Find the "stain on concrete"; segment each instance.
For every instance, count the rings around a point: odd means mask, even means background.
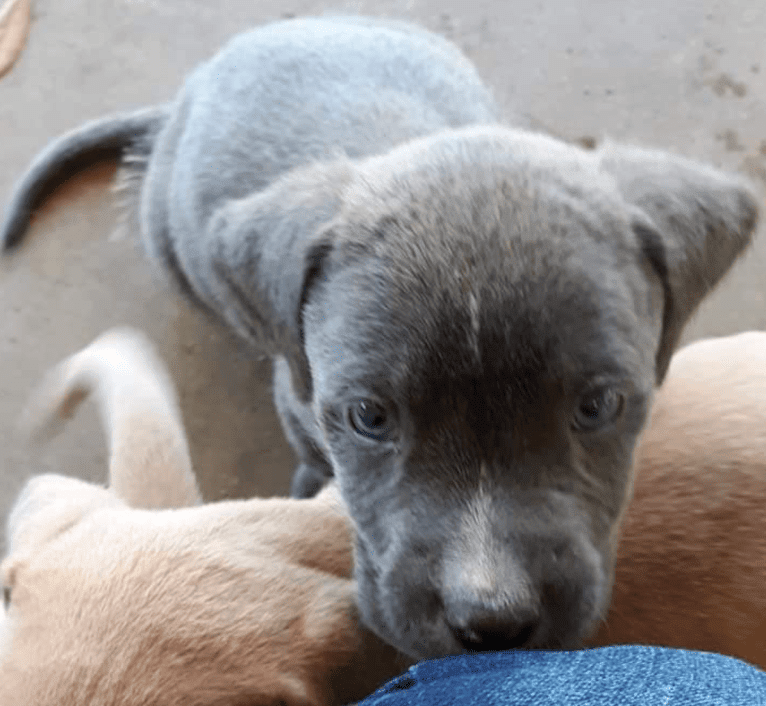
[[[766,166],[763,159],[756,156],[750,155],[745,157],[740,166],[740,170],[751,178],[757,180],[766,185]]]
[[[722,73],[712,80],[708,84],[717,95],[722,97],[729,95],[740,98],[746,96],[748,90],[747,86],[744,82],[736,81],[729,73]]]
[[[738,132],[732,129],[728,129],[716,134],[716,139],[723,142],[726,150],[732,152],[743,151],[747,148],[740,142]]]
[[[596,149],[598,141],[595,137],[586,135],[587,136],[581,136],[573,141],[581,146],[586,149],[591,150]]]

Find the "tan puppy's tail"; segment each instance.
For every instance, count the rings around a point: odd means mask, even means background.
[[[53,369],[33,397],[22,415],[21,426],[28,436],[51,436],[59,431],[89,393],[95,392],[102,421],[108,436],[110,489],[130,506],[140,508],[164,508],[189,506],[200,503],[201,499],[192,468],[188,445],[173,385],[164,365],[148,339],[138,331],[126,328],[109,330],[88,346]]]

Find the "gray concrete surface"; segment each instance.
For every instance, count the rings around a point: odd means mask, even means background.
[[[368,0],[331,5],[315,0],[224,0],[218,4],[196,0],[36,0],[28,45],[15,69],[0,81],[0,200],[45,141],[88,118],[169,99],[188,70],[215,51],[227,38],[246,27],[288,15],[332,11],[369,13],[413,19],[452,38],[472,57],[506,109],[524,122],[570,138],[602,136],[661,147],[732,169],[742,169],[766,183],[766,4],[762,1],[649,0],[614,2],[603,0]],[[108,326],[125,323],[141,326],[157,341],[178,385],[197,470],[206,498],[277,494],[287,490],[292,460],[271,408],[267,363],[259,361],[175,297],[143,258],[131,232],[118,228],[115,200],[109,189],[114,165],[100,165],[61,188],[37,215],[25,246],[17,255],[0,263],[0,516],[4,516],[21,483],[32,473],[54,470],[100,480],[105,472],[104,442],[92,408],[85,410],[58,440],[41,449],[23,449],[13,431],[24,398],[47,367],[89,341]],[[759,236],[753,249],[696,317],[686,339],[766,326],[765,240]]]

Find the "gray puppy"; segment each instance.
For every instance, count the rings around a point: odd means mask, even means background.
[[[7,249],[19,241],[33,207],[53,183],[84,161],[127,147],[141,168],[140,225],[147,250],[198,303],[275,359],[275,397],[286,432],[300,459],[293,494],[308,496],[334,474],[357,527],[356,573],[363,618],[380,636],[415,658],[480,649],[577,646],[608,607],[618,529],[632,487],[632,451],[687,318],[748,244],[756,223],[756,200],[741,180],[664,153],[608,145],[590,152],[548,137],[502,126],[491,95],[459,51],[445,40],[408,25],[364,19],[300,19],[269,25],[238,37],[191,76],[175,101],[164,107],[89,124],[55,142],[36,160],[11,198],[1,235]]]

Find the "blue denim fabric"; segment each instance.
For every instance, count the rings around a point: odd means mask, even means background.
[[[449,657],[417,664],[361,702],[359,706],[434,706],[438,705],[481,706],[766,706],[766,674],[740,660],[709,653],[640,646],[618,646],[569,652],[513,651]]]

